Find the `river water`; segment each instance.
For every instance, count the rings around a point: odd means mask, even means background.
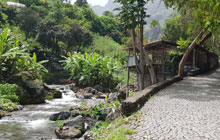
[[[34,140],[55,139],[56,137],[54,131],[55,126],[54,122],[49,120],[50,115],[56,113],[69,110],[72,106],[78,105],[82,102],[86,102],[88,106],[89,105],[93,105],[96,103],[101,102],[101,100],[82,100],[78,99],[75,97],[75,93],[71,90],[70,90],[69,86],[57,85],[50,85],[50,87],[58,88],[62,91],[63,95],[62,99],[55,99],[48,101],[47,102],[47,99],[45,104],[35,105],[26,105],[23,110],[19,111],[12,112],[11,116],[7,116],[2,118],[0,121],[0,140]]]

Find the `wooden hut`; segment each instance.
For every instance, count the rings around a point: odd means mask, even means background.
[[[155,42],[149,43],[145,45],[144,46],[145,51],[147,51],[150,56],[156,75],[158,83],[159,82],[165,80],[173,76],[173,72],[172,74],[169,68],[168,68],[172,62],[171,61],[171,57],[169,54],[170,51],[176,50],[178,45],[177,46],[176,42],[160,40]],[[189,57],[184,67],[184,70],[186,74],[189,72],[193,71],[200,72],[205,72],[215,68],[219,66],[218,59],[218,55],[211,53],[202,47],[200,46],[196,46],[196,47],[192,52]],[[128,78],[130,74],[130,71],[135,70],[135,60],[133,54],[133,47],[129,47],[125,50],[129,51],[128,66]],[[147,86],[151,85],[149,73],[147,68],[147,64],[146,63],[145,70],[145,86]],[[137,83],[140,79],[136,79]],[[140,76],[135,76],[138,77]]]

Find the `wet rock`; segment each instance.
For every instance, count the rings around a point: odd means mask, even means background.
[[[79,87],[73,86],[69,88],[75,93],[76,93],[81,89],[77,88]]]
[[[103,92],[103,86],[99,85],[95,85],[94,88],[96,90],[100,92]]]
[[[54,121],[59,120],[64,120],[69,118],[71,114],[68,112],[59,112],[61,113],[54,114],[50,116],[50,120]]]
[[[44,83],[44,87],[47,93],[47,96],[52,96],[52,98],[62,98],[62,92],[59,90],[58,89],[49,87],[48,85]]]
[[[21,110],[23,109],[23,106],[19,105],[18,105],[14,107],[9,107],[8,110],[8,112],[11,112]]]
[[[94,140],[96,139],[92,137],[91,131],[87,131],[83,136],[84,140]]]
[[[83,93],[82,95],[79,91],[77,94],[76,92],[76,97],[80,99],[84,99]]]
[[[87,87],[84,89],[86,93],[92,93],[94,89],[91,87]]]
[[[114,93],[110,93],[108,97],[108,102],[110,103],[118,99],[118,93],[116,92]]]
[[[107,96],[103,93],[99,92],[98,94],[98,98],[103,99],[107,98],[105,97]]]
[[[73,127],[69,126],[65,126],[61,128],[56,128],[55,131],[56,136],[60,139],[70,139],[77,138],[81,137],[82,134],[81,131]]]
[[[2,110],[0,110],[0,119],[5,116],[5,112]]]
[[[94,127],[97,121],[96,119],[88,117],[87,117],[83,120],[85,120],[85,129],[88,130],[89,130]]]
[[[60,90],[54,89],[51,91],[54,98],[62,98],[62,92],[58,91]]]
[[[73,117],[75,117],[81,115],[84,117],[90,116],[89,112],[88,111],[92,108],[88,106],[84,107],[80,107],[78,106],[76,107],[72,107],[70,110],[72,118]]]
[[[37,79],[35,74],[31,72],[27,71],[14,75],[9,78],[9,83],[16,84],[20,87],[20,89],[17,93],[20,98],[20,103],[23,104],[35,104],[44,103],[45,101],[46,93],[42,82]]]
[[[118,100],[125,100],[126,99],[126,95],[128,90],[126,86],[124,86],[119,89]]]
[[[17,105],[16,108],[16,110],[22,110],[23,108],[23,106],[21,105]]]
[[[90,99],[94,96],[93,95],[92,93],[87,93],[85,94],[84,95],[84,99]]]
[[[64,126],[70,126],[80,130],[82,130],[80,131],[84,133],[85,131],[85,123],[84,125],[85,120],[84,120],[83,116],[80,115],[72,119],[65,123],[64,122]]]

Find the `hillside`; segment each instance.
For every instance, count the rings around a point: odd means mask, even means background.
[[[159,21],[160,25],[159,25],[154,29],[150,29],[150,27],[149,25],[145,28],[145,32],[148,37],[149,38],[147,39],[151,41],[160,39],[160,34],[162,34],[162,29],[160,28],[164,26],[166,21],[170,16],[173,11],[173,9],[167,9],[165,6],[163,1],[159,0],[155,0],[154,3],[150,2],[146,5],[147,11],[148,14],[152,16],[151,17],[146,19],[148,25],[149,23],[150,24],[152,20],[156,20]],[[121,5],[114,3],[114,0],[109,0],[107,4],[104,7],[100,6],[90,6],[96,14],[101,16],[104,11],[110,11],[114,13],[115,15],[118,12],[113,10]],[[156,32],[152,32],[152,30],[157,30]]]

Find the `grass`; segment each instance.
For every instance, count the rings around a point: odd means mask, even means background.
[[[104,123],[102,126],[102,124],[97,127],[97,126],[92,129],[92,133],[94,137],[95,135],[96,140],[128,140],[130,139],[125,136],[130,135],[131,135],[135,133],[135,131],[131,129],[125,127],[124,125],[128,123],[131,120],[128,118],[123,118],[122,116],[118,118],[113,122],[109,124]]]

